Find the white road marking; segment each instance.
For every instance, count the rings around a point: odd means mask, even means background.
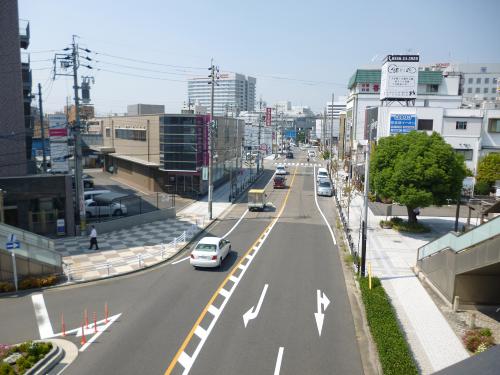
[[[183,351],[180,356],[178,361],[183,367],[187,368],[192,366],[193,361],[192,357],[189,356]]]
[[[190,257],[188,256],[186,257],[171,263],[173,265],[177,264],[189,259]]]
[[[31,296],[33,305],[40,336],[40,339],[45,339],[54,336],[54,334],[48,314],[44,300],[43,294],[35,294]]]
[[[268,288],[268,284],[265,284],[258,302],[257,306],[252,306],[247,312],[243,314],[243,320],[245,328],[247,327],[249,321],[255,319],[258,315],[259,313],[264,299]]]
[[[330,303],[330,301],[327,296],[318,289],[317,292],[317,313],[314,313],[314,315],[316,322],[319,336],[321,336],[322,329],[324,320],[324,313]]]
[[[230,291],[229,293],[226,289],[222,288],[219,292],[219,294],[220,294],[224,297],[228,297],[230,295]]]
[[[121,316],[121,313],[111,317],[108,319],[108,323],[106,324],[85,343],[78,351],[82,352],[88,348],[103,332]]]
[[[200,326],[198,325],[195,331],[195,334],[202,339],[206,338],[207,336],[207,331]]]
[[[229,280],[233,281],[234,283],[238,283],[239,279],[232,275],[229,277]]]
[[[237,227],[249,211],[248,212],[248,208],[242,215],[232,228],[225,234],[221,237],[224,238],[225,238],[231,234],[233,230]]]
[[[334,245],[336,245],[337,244],[333,231],[330,226],[330,225],[327,220],[318,203],[317,195],[316,190],[316,167],[314,167],[313,179],[314,181],[314,190],[315,202],[316,206],[320,213],[331,235]]]
[[[274,373],[274,375],[279,375],[280,373],[281,366],[283,355],[284,347],[280,347],[279,349],[277,358]]]
[[[220,310],[215,307],[216,306],[210,305],[208,309],[208,313],[209,312],[216,317],[218,317],[220,313]]]

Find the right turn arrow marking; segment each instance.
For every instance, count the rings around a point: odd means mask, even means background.
[[[314,313],[315,318],[319,336],[321,336],[323,324],[324,322],[324,313],[329,305],[330,301],[327,296],[318,289],[317,292],[317,311],[319,312]]]
[[[258,315],[264,299],[268,288],[268,284],[265,284],[258,302],[257,307],[253,306],[245,313],[243,315],[243,319],[245,328],[246,328],[249,321],[256,318]]]

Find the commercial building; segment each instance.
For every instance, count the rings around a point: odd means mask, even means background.
[[[137,116],[155,114],[160,114],[165,113],[165,106],[163,105],[145,104],[133,104],[127,106],[127,115],[130,116]]]
[[[95,117],[95,113],[94,106],[92,105],[81,105],[79,106],[80,112],[79,110],[80,120],[84,122],[85,122]],[[68,123],[72,124],[76,122],[76,107],[73,105],[69,106],[65,106],[64,109],[65,114],[66,112]]]
[[[208,190],[205,169],[208,165],[208,128],[209,116],[189,114],[159,114],[155,115],[102,117],[94,119],[93,123],[98,122],[101,128],[102,138],[102,145],[91,145],[90,147],[104,155],[104,167],[106,171],[115,174],[117,178],[141,190],[183,193],[205,194]],[[242,140],[244,133],[244,122],[233,118],[216,117],[217,127],[214,142],[214,184],[216,185],[226,180],[235,169],[239,167],[238,160],[241,155]]]
[[[228,112],[233,112],[237,114],[242,111],[255,111],[256,83],[256,79],[252,77],[237,73],[220,73],[214,91],[214,114],[218,116],[223,116],[228,114]],[[196,103],[210,110],[211,105],[211,85],[208,84],[209,79],[206,77],[195,77],[188,80],[188,103]]]

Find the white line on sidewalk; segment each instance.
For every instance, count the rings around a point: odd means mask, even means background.
[[[337,243],[334,234],[327,220],[318,203],[317,195],[316,190],[316,167],[314,167],[313,179],[314,181],[314,190],[315,202],[318,209],[330,233],[334,244],[335,246]]]
[[[274,373],[274,375],[279,375],[281,367],[282,359],[283,355],[284,347],[280,347],[279,349],[277,358]]]
[[[40,336],[40,340],[54,336],[54,334],[43,297],[43,294],[36,294],[32,296],[32,300],[34,308],[35,314]]]

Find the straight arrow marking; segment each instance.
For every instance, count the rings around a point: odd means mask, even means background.
[[[321,336],[324,320],[324,313],[329,305],[330,301],[327,296],[318,289],[317,292],[317,311],[314,315],[318,331],[319,336]]]
[[[257,307],[253,306],[245,313],[243,315],[243,319],[245,328],[246,328],[249,321],[256,318],[258,315],[262,305],[264,299],[268,288],[268,284],[265,284],[258,302]]]

